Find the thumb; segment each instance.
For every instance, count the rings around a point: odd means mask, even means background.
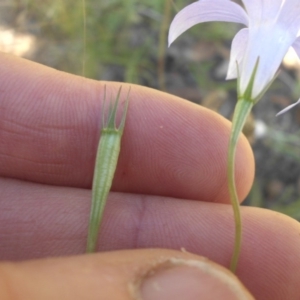
[[[0,268],[0,289],[1,299],[6,300],[18,299],[27,300],[54,300],[83,300],[97,300],[101,299],[106,300],[169,300],[184,299],[188,300],[201,299],[254,299],[247,291],[235,276],[226,269],[208,260],[195,255],[169,250],[154,249],[156,250],[141,250],[119,251],[70,257],[39,260],[15,263],[1,263]]]

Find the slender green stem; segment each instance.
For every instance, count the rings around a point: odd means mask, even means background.
[[[83,78],[85,76],[86,62],[86,22],[86,4],[85,0],[82,0],[82,13],[83,31],[83,38],[82,36],[83,42],[83,50],[82,67],[82,74]]]
[[[166,39],[167,41],[167,34],[169,26],[170,21],[171,7],[171,0],[165,0],[165,4],[163,16],[163,20],[161,24],[160,31],[159,39],[158,60],[158,78],[159,86],[162,91],[166,91],[165,76],[165,55],[167,44]]]
[[[239,201],[236,189],[235,178],[235,157],[237,144],[239,137],[244,125],[247,118],[254,104],[252,100],[242,98],[238,100],[235,109],[232,124],[232,128],[229,145],[228,158],[228,182],[231,202],[233,207],[234,216],[235,224],[235,237],[234,250],[231,261],[230,268],[233,273],[236,271],[238,261],[241,247],[242,235],[242,223],[241,219]]]

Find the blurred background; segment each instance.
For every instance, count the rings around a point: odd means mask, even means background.
[[[0,51],[14,54],[63,71],[99,80],[109,80],[135,83],[171,93],[218,112],[227,118],[231,118],[236,100],[236,81],[225,81],[230,51],[231,40],[241,27],[231,23],[205,23],[196,26],[181,36],[171,47],[167,49],[167,37],[169,24],[177,11],[193,1],[182,0],[44,0],[0,0]],[[275,117],[276,113],[300,97],[300,63],[296,54],[290,51],[285,58],[279,76],[262,100],[257,104],[248,120],[244,131],[254,150],[256,162],[256,178],[252,189],[244,205],[264,207],[282,212],[300,220],[300,106],[279,117]]]

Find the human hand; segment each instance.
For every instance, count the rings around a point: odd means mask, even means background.
[[[183,248],[190,252],[206,257],[222,266],[228,267],[233,247],[234,226],[231,206],[227,190],[226,163],[230,123],[213,112],[173,96],[139,86],[131,86],[130,102],[119,161],[112,192],[108,200],[99,239],[98,251],[137,249],[78,256],[85,251],[93,171],[100,130],[104,83],[90,80],[56,71],[3,53],[0,57],[0,186],[1,190],[0,237],[0,259],[5,260],[24,260],[60,256],[66,257],[15,263],[0,263],[0,292],[4,299],[107,299],[120,300],[135,299],[132,295],[141,287],[143,300],[155,299],[182,299],[180,282],[191,294],[185,291],[186,299],[221,299],[235,299],[225,283],[213,275],[221,273],[236,286],[240,283],[231,274],[216,264],[205,262],[212,276],[195,267],[188,267],[191,261],[205,264],[198,255],[178,251]],[[299,299],[300,261],[299,224],[295,220],[271,211],[242,206],[243,230],[243,246],[236,275],[257,299]],[[242,200],[248,192],[253,179],[254,167],[252,152],[244,136],[238,147],[236,167],[237,189]],[[107,83],[107,89],[115,95],[121,83]],[[176,294],[169,297],[161,294],[169,286]],[[153,281],[157,283],[158,290],[153,289]],[[173,277],[163,277],[170,271]],[[165,248],[178,250],[153,249],[149,248]],[[153,273],[160,277],[147,277]]]

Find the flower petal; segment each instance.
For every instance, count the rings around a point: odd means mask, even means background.
[[[300,103],[300,98],[298,101],[288,106],[276,114],[276,117],[288,111]]]
[[[278,15],[283,4],[284,0],[241,0],[244,4],[246,12],[248,13],[251,27],[253,25],[258,26],[263,25],[260,23],[272,23],[276,21]]]
[[[235,3],[228,0],[200,0],[187,6],[178,13],[175,17],[170,26],[168,41],[169,45],[179,36],[184,32],[193,26],[199,23],[214,21],[233,22],[237,23],[241,23],[247,26],[248,24],[248,17],[243,8],[239,5]]]
[[[246,48],[247,48],[249,34],[249,30],[245,28],[241,30],[235,35],[235,36],[232,42],[230,56],[230,60],[226,79],[228,80],[232,79],[237,78],[238,74],[237,69],[237,63],[239,67],[239,72],[241,72],[242,62]]]
[[[259,58],[259,63],[255,79],[255,81],[251,97],[256,98],[273,78],[290,46],[294,43],[296,37],[287,32],[282,24],[274,24],[269,26],[263,26],[256,28],[249,28],[249,38],[247,47],[243,61],[243,72],[241,72],[240,88],[241,92],[245,91],[247,87],[254,68],[258,58]]]
[[[300,60],[300,37],[298,37],[295,41],[292,46],[297,54]]]
[[[298,0],[286,0],[282,6],[282,8],[279,16],[277,22],[283,25],[286,29],[288,33],[293,35],[297,35],[300,27],[300,1]]]

